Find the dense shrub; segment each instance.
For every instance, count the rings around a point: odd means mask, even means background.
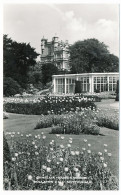
[[[119,80],[117,80],[117,81],[116,94],[116,99],[114,100],[119,101]]]
[[[90,107],[91,109],[96,108],[96,106],[92,100],[88,100],[87,98],[82,97],[54,97],[44,96],[46,97],[39,98],[36,100],[32,100],[32,101],[25,99],[26,100],[20,99],[21,100],[17,99],[18,100],[13,99],[13,101],[8,102],[4,102],[4,107],[5,111],[14,113],[23,114],[29,114],[42,115],[40,114],[46,115],[51,113],[54,114],[61,114],[71,112],[75,112],[77,108],[80,110],[83,108],[85,108]]]
[[[114,119],[115,120],[111,120],[111,118],[102,116],[101,118],[101,116],[97,118],[99,119],[97,120],[98,122],[97,121],[98,126],[104,127],[116,130],[119,130],[119,122],[118,122]]]
[[[3,94],[8,97],[9,96],[13,96],[14,95],[22,92],[22,90],[21,86],[18,84],[19,83],[10,77],[4,77],[3,84],[4,85],[3,88]]]

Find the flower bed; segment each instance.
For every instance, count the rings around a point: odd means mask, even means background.
[[[107,145],[102,146],[104,152],[94,153],[91,148],[91,144],[85,139],[84,140],[82,148],[78,148],[72,149],[73,139],[70,137],[66,146],[63,145],[64,136],[57,135],[57,140],[61,138],[61,145],[57,145],[58,141],[52,140],[50,141],[49,146],[46,146],[45,143],[46,136],[42,133],[35,136],[31,142],[30,137],[33,135],[28,134],[24,137],[18,132],[20,135],[19,142],[14,142],[14,134],[10,132],[6,135],[11,141],[10,145],[11,153],[11,173],[9,177],[6,171],[6,163],[4,160],[4,178],[3,182],[5,190],[118,190],[118,183],[116,179],[112,174],[109,168],[110,160],[112,154],[108,151],[107,153]]]
[[[56,133],[67,134],[78,134],[82,133],[87,134],[92,134],[97,135],[100,133],[100,129],[97,125],[97,120],[95,120],[95,117],[93,112],[97,112],[96,111],[94,108],[92,113],[91,111],[91,108],[90,107],[88,108],[82,108],[81,112],[80,113],[79,108],[76,108],[76,112],[71,112],[67,114],[59,115],[48,115],[46,116],[42,115],[36,125],[35,128],[36,129],[50,127],[52,127],[51,132],[51,133],[56,134]]]
[[[77,107],[78,107],[80,111],[82,107],[83,108],[91,107],[91,109],[95,108],[96,107],[93,101],[93,100],[86,98],[77,96],[69,97],[52,97],[47,96],[32,100],[22,99],[10,99],[8,102],[7,99],[4,103],[4,110],[8,112],[22,114],[29,114],[29,115],[33,114],[38,115],[42,115],[40,114],[46,115],[51,113],[56,114],[60,114],[67,113],[71,111],[75,112]]]

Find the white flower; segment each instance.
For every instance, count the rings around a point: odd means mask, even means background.
[[[90,155],[91,151],[91,150],[87,150],[87,151]]]
[[[42,169],[46,170],[47,167],[44,165],[42,165]]]
[[[52,161],[50,159],[46,159],[48,160],[46,161],[50,163]]]
[[[68,138],[71,140],[72,140],[72,138]]]
[[[79,151],[75,151],[75,154],[78,155],[79,155]]]
[[[63,162],[63,158],[58,159],[62,162]]]
[[[42,135],[45,133],[41,132]]]
[[[104,157],[100,157],[100,160],[103,161],[104,159]]]
[[[68,172],[69,168],[68,170],[68,167],[65,167],[64,170],[66,172]]]
[[[46,139],[46,136],[43,136],[42,139]]]
[[[75,152],[73,151],[71,151],[71,155],[75,155]]]
[[[53,140],[50,142],[54,143],[54,140]]]
[[[23,134],[20,135],[23,136]]]
[[[47,172],[51,172],[51,168],[49,167],[47,167],[46,170]]]
[[[103,165],[106,169],[107,165],[106,162],[105,164],[104,162]]]
[[[57,134],[55,135],[58,137],[61,135]]]
[[[79,168],[74,167],[73,170],[76,172],[80,171],[77,169]]]
[[[75,175],[78,179],[80,177],[80,173],[78,172],[76,172]]]
[[[104,152],[107,153],[107,149],[104,149]]]
[[[58,165],[61,163],[57,162],[57,166]]]
[[[20,133],[21,132],[16,133],[19,135]]]
[[[37,135],[35,135],[35,138],[37,138]]]
[[[17,159],[14,157],[12,157],[12,161],[15,161]]]
[[[16,158],[18,155],[18,153],[15,153]]]
[[[60,148],[64,148],[64,144],[63,146],[61,143]]]
[[[91,144],[88,144],[88,147],[91,147]]]
[[[51,143],[50,141],[50,145],[53,145],[52,141]]]
[[[110,153],[108,153],[109,158],[111,156],[113,155]]]
[[[99,154],[97,155],[102,156],[102,153],[100,152],[97,153]]]
[[[72,146],[69,144],[67,144],[67,147],[70,148]]]
[[[63,135],[61,138],[62,139],[64,139]]]
[[[30,175],[28,175],[28,180],[32,180],[32,176]]]
[[[87,141],[85,138],[84,140],[85,144]]]
[[[107,147],[107,144],[104,144],[104,147]]]
[[[35,149],[39,148],[35,145],[35,147],[34,145]]]
[[[61,188],[64,184],[64,182],[63,181],[59,181],[58,184]]]
[[[69,140],[70,145],[72,142],[72,140]]]
[[[32,144],[34,145],[35,143],[33,140]]]
[[[37,152],[35,152],[35,155],[39,155],[39,153]]]
[[[50,151],[53,151],[53,148],[50,148]]]
[[[81,149],[84,151],[87,149],[83,148]]]

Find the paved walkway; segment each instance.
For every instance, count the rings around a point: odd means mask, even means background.
[[[119,109],[119,102],[114,102],[116,103],[111,103],[110,106],[116,109]]]

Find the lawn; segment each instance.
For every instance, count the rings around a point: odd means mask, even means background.
[[[51,128],[33,130],[36,124],[39,119],[39,115],[31,115],[13,114],[9,114],[9,118],[4,120],[4,131],[7,132],[15,132],[15,135],[14,139],[19,141],[24,138],[26,143],[26,134],[32,134],[31,140],[32,139],[33,140],[35,135],[41,134],[43,131],[46,136],[45,144],[48,145],[51,140],[55,140],[56,141],[58,145],[62,144],[66,146],[70,137],[73,138],[73,142],[72,147],[73,149],[80,148],[84,147],[84,143],[83,140],[86,139],[89,141],[87,142],[91,144],[91,150],[96,153],[105,151],[103,145],[105,144],[109,145],[107,147],[108,152],[112,153],[112,154],[109,166],[113,174],[118,178],[119,168],[119,132],[115,130],[105,128],[101,128],[100,136],[99,134],[98,136],[92,135],[86,135],[82,134],[78,135],[67,135],[69,134],[63,135],[64,139],[57,138],[56,135],[50,134]],[[102,102],[96,103],[99,107],[100,108],[107,112],[117,113],[118,109],[112,106],[110,106],[114,104],[114,100],[105,100]],[[21,132],[19,133],[24,135],[22,136],[18,135],[17,132]],[[8,142],[9,143],[10,143],[9,136],[7,136]]]

